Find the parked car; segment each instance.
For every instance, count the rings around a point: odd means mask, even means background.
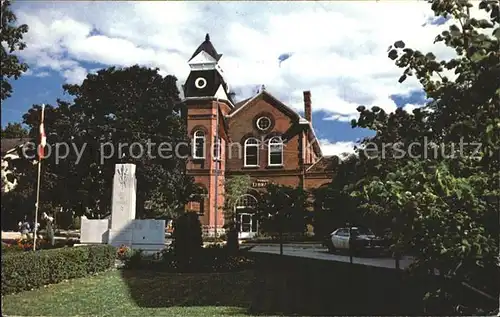
[[[370,229],[361,227],[352,227],[350,228],[340,228],[334,231],[329,235],[329,239],[325,239],[324,245],[328,248],[329,252],[342,251],[349,251],[350,249],[355,253],[359,253],[369,251],[378,251],[382,252],[387,251],[389,244],[387,238],[376,236]]]

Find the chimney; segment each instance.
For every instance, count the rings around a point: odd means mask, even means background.
[[[309,91],[304,91],[303,93],[304,103],[304,107],[305,119],[311,123],[312,125],[312,111],[311,96],[311,92]]]

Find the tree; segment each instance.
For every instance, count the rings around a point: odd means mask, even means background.
[[[201,223],[197,214],[192,212],[186,212],[177,218],[174,223],[173,240],[172,245],[174,253],[178,259],[183,264],[190,263],[189,258],[198,255],[203,245],[202,232],[202,228]]]
[[[499,292],[497,280],[489,278],[498,272],[498,227],[500,160],[500,56],[500,21],[498,1],[478,1],[478,8],[486,12],[490,18],[480,20],[471,15],[473,4],[463,0],[432,1],[432,9],[436,15],[451,19],[456,22],[436,37],[436,42],[441,42],[455,50],[456,56],[449,60],[438,61],[433,53],[425,53],[406,47],[404,41],[396,41],[389,52],[389,57],[404,69],[400,82],[413,75],[420,81],[430,101],[423,109],[417,109],[410,114],[400,110],[388,115],[377,107],[370,109],[359,107],[360,117],[352,126],[375,129],[378,134],[358,150],[364,165],[359,187],[352,190],[351,195],[361,211],[375,219],[382,226],[390,227],[393,232],[393,248],[400,253],[411,249],[416,255],[416,261],[412,268],[413,272],[436,272],[453,282],[440,284],[435,288],[429,285],[426,298],[435,300],[434,313],[458,314],[487,313],[482,306],[463,294],[468,287],[471,293],[489,300],[491,310],[498,305],[498,300],[495,295]],[[457,78],[450,79],[444,70],[453,71]],[[418,142],[419,146],[409,153],[411,142]]]
[[[236,205],[241,197],[249,192],[251,188],[251,179],[249,175],[238,175],[226,179],[225,185],[224,202],[222,208],[224,216],[224,226],[227,232],[227,246],[231,249],[236,249],[239,247],[238,238],[238,233],[236,221]]]
[[[314,218],[313,216],[315,234],[319,236],[324,236],[330,233],[336,228],[343,227],[348,223],[354,223],[359,225],[367,223],[367,218],[361,215],[357,212],[356,205],[352,200],[350,194],[357,186],[363,175],[365,166],[361,158],[354,154],[344,156],[344,159],[336,158],[336,168],[335,175],[331,183],[327,185],[313,190],[312,192],[314,199]]]
[[[81,85],[65,85],[63,90],[75,99],[72,103],[58,100],[57,107],[45,106],[45,126],[48,142],[51,146],[53,153],[42,162],[44,189],[42,195],[46,201],[54,201],[66,209],[75,210],[78,216],[101,217],[109,215],[111,211],[111,191],[116,163],[134,163],[137,167],[137,218],[163,218],[183,213],[185,204],[190,199],[195,188],[192,178],[185,174],[186,155],[189,151],[188,141],[184,123],[180,115],[179,92],[176,86],[176,78],[172,76],[161,77],[157,70],[136,66],[119,69],[112,67],[88,75]],[[24,123],[31,127],[30,136],[37,136],[40,119],[40,107],[36,104],[24,117]],[[65,158],[65,148],[64,144],[68,145],[68,153]],[[55,153],[58,143],[60,156]]]
[[[2,21],[0,34],[1,34],[0,42],[2,43],[1,48],[1,72],[2,76],[0,97],[2,101],[11,96],[12,92],[12,87],[8,81],[9,78],[18,79],[28,68],[27,64],[20,62],[18,57],[13,53],[16,51],[21,51],[27,46],[23,41],[23,35],[28,31],[28,27],[25,23],[19,26],[15,25],[17,19],[15,15],[11,10],[11,2],[8,0],[2,0],[1,3]]]
[[[18,123],[8,123],[6,127],[1,129],[1,137],[4,138],[23,138],[28,137],[28,130],[23,127],[22,124]]]
[[[296,188],[281,185],[269,184],[261,195],[258,208],[259,214],[259,222],[261,230],[273,233],[281,232],[286,233],[299,233],[301,234],[305,232],[308,217],[310,216],[307,211],[308,203],[308,193],[300,187]]]
[[[249,192],[251,188],[251,179],[249,175],[238,175],[231,177],[227,178],[225,184],[224,203],[223,210],[225,221],[224,221],[226,229],[234,228],[235,224],[235,209],[236,205],[241,197]]]

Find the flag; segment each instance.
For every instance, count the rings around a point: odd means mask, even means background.
[[[278,58],[279,62],[279,67],[281,67],[281,63],[288,59],[292,56],[292,53],[285,53],[281,54]]]
[[[41,113],[40,133],[40,143],[38,151],[38,155],[40,160],[44,158],[45,156],[45,152],[46,140],[46,136],[44,126],[44,112],[45,106],[46,105],[42,104]]]

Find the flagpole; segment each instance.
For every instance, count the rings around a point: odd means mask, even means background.
[[[39,202],[40,191],[41,165],[42,161],[43,160],[39,159],[38,166],[37,186],[36,202],[35,207],[35,219],[34,228],[33,247],[33,251],[37,250],[36,249],[37,231],[38,216]]]
[[[34,252],[36,249],[37,231],[38,217],[39,203],[40,191],[41,169],[41,165],[44,154],[44,148],[45,142],[44,137],[45,139],[45,133],[43,125],[44,121],[44,109],[46,105],[42,104],[41,112],[40,135],[41,138],[40,141],[38,153],[38,164],[37,185],[37,189],[36,198],[34,223],[33,250]]]

